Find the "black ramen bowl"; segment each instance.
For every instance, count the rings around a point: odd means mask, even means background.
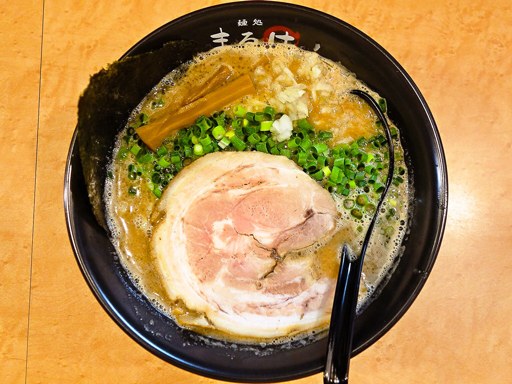
[[[397,61],[378,44],[359,30],[332,16],[302,6],[269,2],[238,2],[206,8],[174,20],[148,35],[128,51],[123,58],[135,57],[159,50],[171,41],[186,41],[195,47],[178,54],[167,55],[168,60],[147,60],[133,66],[147,66],[138,69],[147,84],[126,86],[116,92],[132,92],[137,103],[153,85],[179,61],[190,59],[193,53],[206,50],[222,44],[231,44],[253,38],[299,45],[308,50],[318,49],[318,53],[345,66],[386,99],[390,116],[400,129],[414,193],[408,233],[402,244],[403,252],[394,270],[374,299],[356,318],[353,355],[365,350],[391,328],[410,306],[421,290],[432,268],[439,249],[445,225],[448,193],[446,163],[440,138],[432,115],[418,88]],[[117,117],[110,130],[91,128],[85,134],[79,124],[71,143],[66,166],[64,201],[69,237],[83,275],[100,303],[118,325],[138,343],[160,358],[179,367],[201,375],[229,381],[262,382],[289,380],[320,372],[323,368],[326,351],[326,337],[318,337],[292,343],[288,345],[248,345],[215,341],[180,328],[169,318],[159,313],[137,289],[121,266],[104,224],[94,213],[88,194],[89,177],[83,173],[83,165],[93,158],[97,177],[105,176],[105,167],[110,158],[116,134],[127,119],[130,109],[115,111]],[[97,144],[91,153],[79,150],[80,141],[87,142],[90,135]],[[103,186],[100,179],[95,191],[101,197]]]

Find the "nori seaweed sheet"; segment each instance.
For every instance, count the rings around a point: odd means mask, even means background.
[[[125,125],[130,114],[140,102],[165,75],[183,63],[193,58],[198,52],[198,45],[192,41],[170,41],[160,49],[135,56],[128,56],[111,64],[106,68],[91,77],[89,84],[79,99],[78,108],[77,139],[86,186],[94,214],[99,224],[108,232],[105,216],[104,188],[107,175],[107,168],[111,159],[116,137]]]

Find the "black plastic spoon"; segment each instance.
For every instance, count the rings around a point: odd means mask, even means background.
[[[375,112],[384,128],[388,146],[389,156],[389,163],[387,179],[382,193],[364,239],[359,257],[355,256],[347,244],[343,246],[339,271],[332,310],[328,341],[327,357],[324,372],[324,384],[348,384],[349,365],[352,351],[353,332],[360,281],[365,254],[380,210],[392,181],[394,170],[394,151],[391,133],[387,121],[378,104],[368,93],[360,90],[352,90],[351,93],[363,99]]]

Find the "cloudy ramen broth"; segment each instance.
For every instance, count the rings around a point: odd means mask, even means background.
[[[353,89],[361,89],[371,94],[378,101],[380,97],[357,79],[355,75],[340,65],[311,52],[288,45],[251,44],[220,47],[199,55],[192,61],[170,73],[150,93],[133,113],[125,129],[119,136],[106,188],[109,225],[114,243],[123,265],[135,283],[159,310],[175,319],[180,325],[214,337],[244,342],[262,341],[217,331],[199,321],[195,323],[194,319],[202,316],[169,298],[154,256],[151,251],[151,240],[153,228],[152,213],[158,199],[149,187],[151,181],[143,177],[129,179],[127,169],[136,161],[132,152],[121,156],[129,128],[144,114],[149,122],[165,112],[163,106],[183,106],[190,98],[190,90],[200,84],[221,66],[229,66],[233,78],[249,73],[257,92],[245,96],[223,109],[228,117],[234,117],[236,107],[251,111],[260,111],[271,105],[276,111],[287,115],[294,121],[306,118],[316,131],[329,131],[333,135],[327,142],[330,147],[352,143],[362,138],[368,140],[383,133],[377,122],[377,117],[367,104],[349,92]],[[359,298],[359,308],[363,308],[378,285],[392,269],[400,253],[400,245],[405,234],[408,215],[408,184],[407,169],[403,160],[403,150],[399,142],[399,135],[395,135],[395,168],[400,174],[400,181],[392,184],[366,256]],[[311,273],[318,277],[329,277],[334,285],[339,266],[340,245],[347,242],[357,254],[373,212],[362,208],[359,215],[354,216],[353,203],[360,194],[369,195],[367,186],[354,188],[349,194],[336,191],[331,194],[336,203],[338,215],[336,219],[337,231],[329,240],[296,252],[294,257],[312,258]],[[383,181],[387,173],[387,167],[381,170]],[[379,195],[373,192],[373,202],[377,202]],[[325,322],[319,328],[327,329],[329,322]],[[388,149],[383,148],[380,153],[384,154]]]

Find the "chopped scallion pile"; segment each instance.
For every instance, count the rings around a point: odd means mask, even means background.
[[[380,134],[368,139],[362,138],[353,142],[335,145],[330,144],[333,135],[330,131],[316,131],[308,119],[300,119],[293,122],[293,130],[290,138],[281,142],[276,141],[270,132],[273,122],[283,116],[269,106],[260,111],[252,112],[240,105],[229,112],[223,111],[210,116],[200,116],[192,126],[179,130],[174,137],[164,140],[163,144],[153,152],[138,138],[134,128],[148,123],[148,117],[142,113],[135,119],[124,138],[125,145],[118,152],[119,158],[131,161],[127,168],[127,177],[131,180],[143,179],[157,198],[161,197],[163,191],[172,178],[184,167],[196,159],[209,153],[219,151],[256,151],[285,156],[295,162],[308,174],[330,192],[341,196],[344,200],[343,206],[357,219],[362,219],[364,212],[373,212],[380,193],[383,189],[387,166],[387,143],[384,135]],[[402,166],[392,182],[396,185],[403,183],[406,171]],[[132,186],[127,192],[131,195],[137,195],[137,190]],[[392,135],[397,136],[396,127]],[[381,108],[386,108],[383,100]]]

